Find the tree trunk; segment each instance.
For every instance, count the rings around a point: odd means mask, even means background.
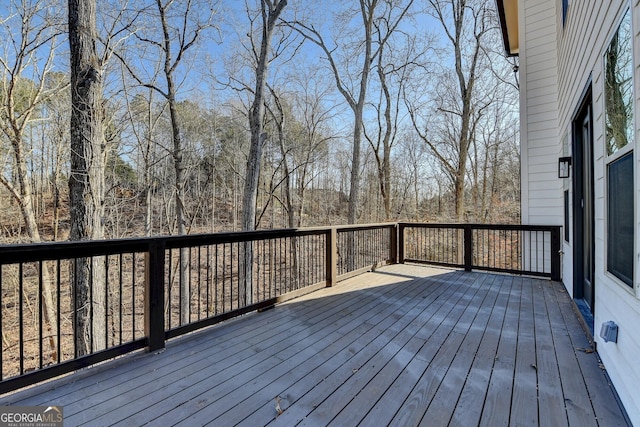
[[[164,70],[167,87],[165,95],[168,103],[172,135],[173,149],[172,153],[175,179],[174,184],[174,199],[177,228],[177,234],[182,235],[186,234],[186,228],[184,202],[185,198],[184,191],[184,176],[183,151],[180,124],[177,109],[176,90],[173,75],[175,65],[173,61],[171,46],[171,37],[166,12],[171,3],[163,6],[160,0],[158,0],[157,5],[160,16],[163,34],[164,64]],[[190,320],[190,292],[187,274],[189,262],[189,252],[187,248],[181,248],[178,261],[179,265],[180,312],[180,325],[188,324]],[[178,52],[178,58],[185,51]]]
[[[184,172],[182,143],[180,131],[179,120],[176,107],[175,90],[172,77],[169,72],[167,75],[169,108],[171,121],[173,145],[173,154],[175,181],[174,195],[175,211],[177,226],[177,234],[182,235],[186,234],[186,224],[184,214]],[[189,283],[187,275],[189,262],[189,252],[188,248],[181,248],[178,262],[179,266],[180,310],[180,320],[182,325],[190,323],[190,301],[191,297]]]
[[[251,135],[250,149],[246,167],[246,175],[243,198],[242,226],[243,230],[255,230],[256,202],[260,171],[260,164],[262,156],[262,152],[267,135],[263,132],[264,108],[264,96],[268,72],[271,38],[278,19],[283,9],[287,4],[287,0],[261,0],[262,22],[262,34],[259,54],[257,58],[255,87],[253,102],[249,111],[249,123]],[[243,254],[239,295],[240,302],[249,305],[253,303],[253,247],[250,241],[243,245]]]
[[[96,29],[96,0],[69,0],[69,35],[71,66],[71,91],[72,101],[71,124],[71,171],[69,181],[70,215],[71,223],[70,240],[93,240],[103,238],[104,162],[103,156],[102,85],[102,67],[96,51],[97,34]],[[76,356],[106,348],[105,334],[106,318],[104,295],[106,286],[103,269],[104,263],[92,258],[78,258],[72,270],[75,300],[74,305],[75,311],[74,320],[75,326]]]

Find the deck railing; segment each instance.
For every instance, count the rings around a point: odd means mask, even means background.
[[[372,269],[381,264],[397,262],[397,224],[375,224],[371,225],[336,227],[337,257],[337,270],[338,280],[342,280]]]
[[[161,350],[168,339],[253,311],[269,308],[278,302],[307,293],[386,263],[413,261],[480,269],[541,275],[559,279],[559,255],[555,249],[556,231],[559,246],[559,227],[470,226],[391,223],[373,225],[227,233],[84,242],[71,242],[0,246],[0,394],[145,348],[149,351]],[[85,269],[88,287],[78,286],[78,272]]]
[[[400,262],[418,262],[436,265],[459,267],[469,271],[474,270],[481,270],[548,277],[554,280],[560,280],[560,226],[504,225],[472,224],[421,224],[399,223],[400,245]]]

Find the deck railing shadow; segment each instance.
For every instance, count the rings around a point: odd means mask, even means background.
[[[67,242],[0,246],[0,331],[2,338],[0,353],[0,394],[67,373],[141,349],[155,351],[163,348],[167,340],[252,311],[265,309],[287,299],[291,299],[383,265],[408,261],[475,269],[544,276],[558,281],[560,267],[560,227],[387,223],[367,225],[277,230],[82,242]],[[88,345],[78,341],[78,314],[82,310],[89,316]],[[78,283],[72,272],[83,262],[90,266],[89,283]],[[88,310],[78,298],[78,288],[86,286]],[[251,259],[250,276],[244,264]],[[251,258],[245,257],[247,249],[251,251]]]

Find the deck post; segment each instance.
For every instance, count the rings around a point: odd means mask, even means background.
[[[406,225],[403,223],[397,223],[398,244],[397,249],[398,257],[397,262],[403,264],[405,261],[405,231]]]
[[[472,258],[473,248],[472,233],[472,229],[471,225],[463,225],[463,231],[464,261],[464,265],[465,271],[472,271]]]
[[[551,228],[551,280],[557,281],[561,281],[561,240],[560,236],[561,232],[559,225]]]
[[[337,282],[337,264],[338,260],[337,253],[337,228],[333,227],[327,230],[326,241],[326,277],[327,287],[333,287]]]
[[[149,249],[145,257],[146,270],[145,291],[145,334],[148,340],[147,351],[152,352],[165,348],[164,317],[164,276],[165,242],[163,239],[154,239],[149,245]]]
[[[399,225],[396,223],[389,228],[390,235],[390,239],[389,250],[390,250],[389,257],[389,261],[393,264],[398,263],[398,229]]]

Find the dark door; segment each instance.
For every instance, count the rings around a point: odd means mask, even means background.
[[[573,179],[574,191],[574,281],[574,296],[578,299],[582,299],[593,314],[594,304],[594,206],[593,149],[591,93],[587,93],[573,123],[573,143],[574,169]]]

